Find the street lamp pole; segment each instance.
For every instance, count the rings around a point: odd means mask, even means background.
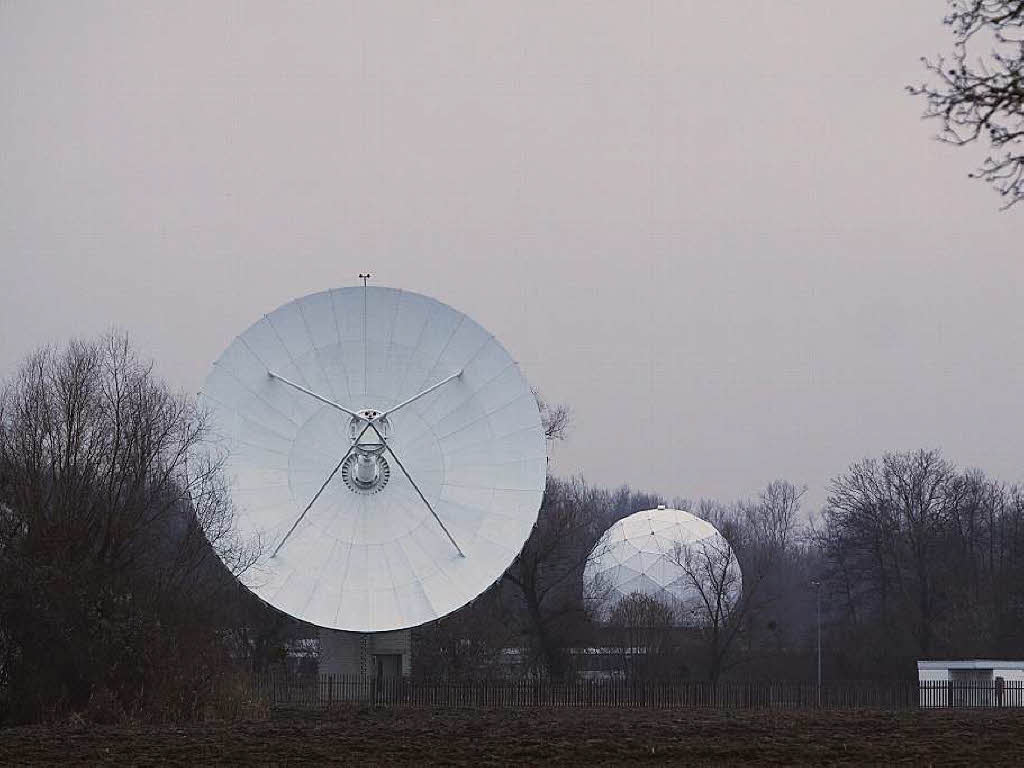
[[[816,588],[816,615],[817,637],[817,706],[821,708],[821,692],[822,682],[821,659],[821,606],[820,602],[821,594],[821,581],[813,581],[811,582]]]

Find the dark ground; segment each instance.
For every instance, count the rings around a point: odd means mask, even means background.
[[[553,764],[567,766],[658,765],[664,764],[747,765],[1019,765],[1024,764],[1024,711],[832,712],[771,712],[763,711],[548,709],[485,711],[370,710],[346,709],[320,715],[276,714],[268,721],[184,726],[97,726],[23,727],[0,730],[0,765],[298,765],[303,764],[496,766]]]

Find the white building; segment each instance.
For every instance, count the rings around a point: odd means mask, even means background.
[[[919,660],[918,665],[919,693],[921,707],[1024,706],[1024,661],[994,660]]]

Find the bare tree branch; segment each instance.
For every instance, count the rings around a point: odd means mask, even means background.
[[[1024,49],[1024,0],[948,0],[951,9],[943,21],[952,29],[954,40],[952,55],[921,60],[933,76],[932,82],[908,87],[909,92],[926,100],[925,117],[938,120],[942,125],[938,140],[960,146],[980,141],[987,142],[991,152],[973,176],[989,182],[1006,200],[1005,209],[1024,199]]]

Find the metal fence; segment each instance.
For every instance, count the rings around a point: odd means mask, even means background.
[[[901,709],[967,707],[1024,707],[1024,682],[1013,681],[989,683],[906,682],[876,683],[828,683],[819,687],[812,683],[728,682],[713,683],[694,681],[662,682],[618,679],[561,682],[528,679],[430,680],[403,677],[379,678],[364,676],[290,676],[270,674],[253,677],[253,693],[277,708],[326,709],[346,702],[382,707],[496,708],[561,707],[761,709]]]
[[[1006,680],[997,677],[993,682],[963,681],[965,682],[927,681],[919,682],[919,706],[923,708],[1019,708],[1024,707],[1024,681]]]

